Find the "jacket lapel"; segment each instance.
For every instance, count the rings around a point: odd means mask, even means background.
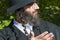
[[[49,30],[45,21],[40,21],[40,23],[39,27],[40,33],[42,33],[46,31],[50,32],[49,31]]]
[[[33,31],[35,35],[36,36],[37,36],[41,33],[39,27],[34,28],[33,26]]]
[[[13,25],[14,24],[13,21],[12,21],[9,26],[12,31],[14,32],[16,39],[17,40],[27,40],[28,38],[25,34],[21,32],[18,28]]]

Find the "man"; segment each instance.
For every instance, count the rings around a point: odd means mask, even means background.
[[[0,40],[60,40],[60,28],[53,24],[46,21],[39,20],[39,17],[38,12],[39,8],[36,2],[36,0],[10,0],[11,7],[7,10],[7,13],[10,13],[15,11],[16,16],[12,21],[8,27],[1,30],[0,31]]]

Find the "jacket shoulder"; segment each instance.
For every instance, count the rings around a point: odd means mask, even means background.
[[[9,27],[5,27],[7,28],[0,29],[0,40],[5,40],[11,36],[14,35],[12,31]]]
[[[60,26],[57,25],[53,23],[46,21],[42,20],[41,22],[42,24],[47,26],[47,27],[52,28],[55,29],[53,28],[60,30]]]

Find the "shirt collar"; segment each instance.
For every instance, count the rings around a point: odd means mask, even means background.
[[[15,26],[24,33],[23,28],[24,30],[24,28],[21,23],[17,22],[15,18],[14,21],[13,21]],[[31,31],[32,29],[33,31],[33,28],[31,24],[30,26],[28,22],[26,25],[25,23],[26,29],[27,29]]]

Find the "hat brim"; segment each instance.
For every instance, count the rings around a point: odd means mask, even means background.
[[[36,2],[36,0],[29,0],[29,2],[27,1],[23,2],[22,4],[20,3],[17,4],[12,6],[13,7],[11,7],[7,9],[7,13],[11,13],[18,9],[23,7],[33,2]]]

